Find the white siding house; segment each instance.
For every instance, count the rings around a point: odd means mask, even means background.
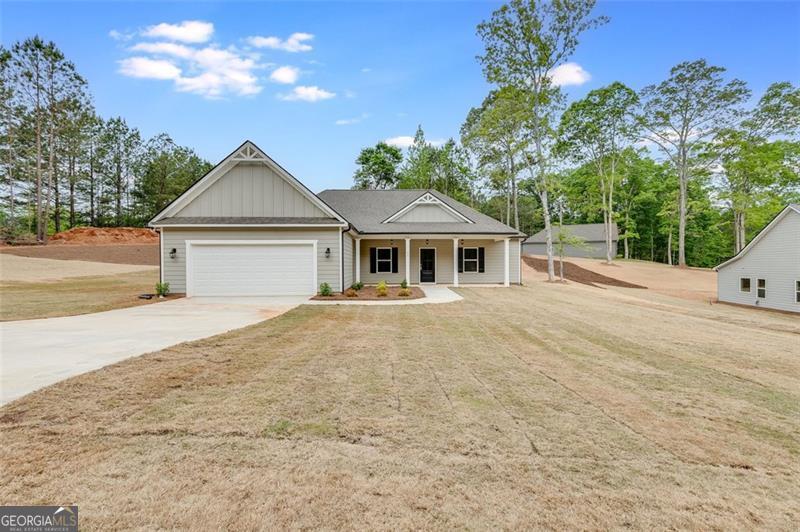
[[[765,227],[739,254],[717,267],[718,277],[718,301],[776,309],[800,313],[800,205],[793,204],[788,206]]]

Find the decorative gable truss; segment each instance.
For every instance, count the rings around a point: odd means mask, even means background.
[[[174,216],[211,188],[214,184],[239,165],[243,163],[247,164],[260,163],[276,175],[278,179],[285,181],[289,189],[296,191],[294,196],[304,198],[318,209],[321,215],[337,219],[343,226],[347,223],[343,218],[324,202],[250,141],[246,141],[238,148],[219,163],[200,179],[160,212],[148,224],[152,226],[157,226],[160,219]],[[248,216],[248,213],[242,213],[241,216]]]
[[[409,223],[421,222],[426,223],[434,222],[467,223],[472,224],[474,222],[454,209],[446,203],[427,191],[426,193],[421,196],[398,211],[381,223],[398,223],[402,222]]]

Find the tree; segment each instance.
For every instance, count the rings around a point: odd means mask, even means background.
[[[530,109],[529,131],[532,149],[527,155],[527,162],[540,199],[545,228],[549,281],[555,280],[553,260],[553,242],[548,194],[553,185],[547,179],[552,176],[550,150],[554,137],[555,114],[561,109],[563,98],[559,89],[551,80],[552,71],[572,55],[578,44],[578,38],[583,32],[608,22],[606,17],[591,17],[596,0],[555,0],[551,2],[537,2],[533,0],[512,0],[493,13],[491,19],[479,24],[477,30],[485,45],[485,53],[478,58],[488,81],[503,86],[512,86],[528,94]]]
[[[606,244],[606,261],[610,264],[614,256],[612,233],[612,227],[615,222],[614,209],[614,195],[615,185],[620,177],[618,171],[624,151],[633,141],[636,135],[636,127],[633,113],[638,102],[636,92],[619,82],[614,82],[609,86],[591,91],[586,97],[571,104],[562,116],[559,131],[558,151],[565,154],[578,161],[588,161],[594,167],[599,180]]]
[[[699,156],[704,143],[735,122],[740,115],[739,105],[748,97],[749,92],[744,83],[736,79],[726,82],[722,78],[725,68],[708,65],[703,59],[697,61],[680,63],[671,69],[669,78],[659,84],[646,87],[641,91],[642,107],[638,122],[646,131],[644,138],[655,144],[672,164],[677,172],[679,187],[678,210],[678,264],[686,267],[686,234],[688,189],[689,181],[704,169]]]
[[[529,142],[526,134],[526,126],[529,120],[527,102],[524,94],[519,90],[509,86],[491,92],[484,100],[480,108],[471,109],[461,130],[461,143],[476,156],[478,168],[490,175],[489,179],[501,183],[506,195],[506,219],[510,226],[513,212],[514,227],[519,230],[518,172],[526,165],[521,158]]]
[[[398,169],[403,160],[403,155],[400,148],[388,145],[384,142],[379,142],[373,147],[363,148],[355,162],[359,166],[354,175],[354,189],[391,189],[396,187],[399,177]]]
[[[122,117],[116,117],[105,122],[100,137],[100,149],[99,154],[105,188],[112,196],[103,198],[104,202],[113,202],[114,216],[113,224],[120,227],[125,219],[126,209],[123,207],[130,207],[128,200],[135,167],[137,163],[137,158],[141,149],[141,138],[138,130],[130,127]]]
[[[747,227],[748,215],[753,208],[784,195],[786,189],[796,187],[800,182],[799,171],[796,163],[800,147],[797,136],[800,125],[800,90],[787,82],[771,84],[756,106],[738,126],[719,132],[710,144],[708,156],[721,163],[717,188],[721,198],[729,203],[733,216],[734,254],[739,252],[747,244]]]
[[[201,158],[190,148],[179,146],[164,132],[147,141],[144,147],[140,164],[137,172],[139,176],[134,189],[134,210],[131,214],[134,222],[138,224],[144,224],[169,203],[191,186],[194,182],[211,169],[212,165],[207,161]]]

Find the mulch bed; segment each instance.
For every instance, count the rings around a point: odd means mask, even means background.
[[[4,246],[0,252],[34,258],[42,258],[60,260],[77,260],[120,264],[151,265],[155,266],[159,265],[159,246],[151,244],[112,244],[110,245],[60,245],[14,246]]]
[[[588,285],[598,287],[597,284],[628,288],[646,289],[647,287],[623,281],[594,272],[576,265],[576,264],[564,261],[564,275],[565,279]],[[547,273],[547,260],[527,256],[523,256],[523,261],[529,266],[540,272]],[[555,263],[556,276],[558,276],[559,272],[559,264],[556,258]]]
[[[403,297],[397,295],[401,288],[392,286],[388,287],[388,295],[383,297],[378,296],[375,286],[364,286],[361,290],[357,291],[358,297],[348,297],[343,293],[336,293],[331,296],[324,296],[318,295],[311,298],[313,300],[317,300],[326,301],[330,300],[357,301],[370,301],[377,300],[382,301],[418,299],[425,296],[424,292],[419,287],[409,287],[411,295]]]

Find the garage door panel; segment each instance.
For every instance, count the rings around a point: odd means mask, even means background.
[[[286,295],[312,295],[316,290],[314,279],[314,248],[310,244],[194,244],[191,250],[191,259],[189,275],[191,285],[190,294],[200,296],[251,296]]]

